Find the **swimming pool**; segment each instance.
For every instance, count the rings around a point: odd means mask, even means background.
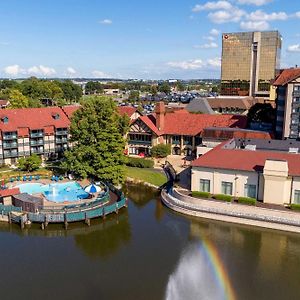
[[[32,195],[35,194],[42,193],[49,201],[53,201],[59,203],[66,201],[70,202],[77,201],[82,199],[86,199],[89,195],[81,186],[78,182],[72,181],[73,182],[57,183],[52,183],[47,185],[39,183],[27,183],[21,184],[17,186],[20,190],[21,193],[27,193]]]

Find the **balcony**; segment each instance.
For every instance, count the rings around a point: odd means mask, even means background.
[[[3,140],[10,140],[17,139],[17,135],[15,134],[13,135],[3,135]]]
[[[31,138],[42,137],[44,136],[44,133],[42,132],[37,132],[33,133],[30,133],[30,136]]]
[[[18,148],[18,143],[14,142],[10,143],[5,143],[4,141],[3,146],[3,148],[6,149],[14,148]]]
[[[16,151],[12,152],[4,152],[4,158],[14,158],[18,157],[18,152]]]
[[[56,133],[55,133],[57,136],[68,135],[68,131],[67,130],[64,130],[60,131],[56,131]]]
[[[152,142],[150,141],[134,140],[130,140],[129,139],[128,144],[134,145],[132,144],[139,145],[152,145]]]
[[[178,140],[172,140],[172,144],[175,145],[180,145],[180,141]]]
[[[30,143],[31,146],[42,145],[44,144],[44,140],[42,139],[38,140],[31,140]]]
[[[300,97],[300,90],[298,90],[296,91],[293,92],[293,97]]]
[[[63,138],[61,139],[56,139],[55,142],[57,144],[61,144],[69,142],[68,141],[68,139],[67,138]]]
[[[43,154],[44,153],[44,149],[31,149],[31,153],[34,154]]]

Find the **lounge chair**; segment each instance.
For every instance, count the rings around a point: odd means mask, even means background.
[[[32,181],[32,175],[29,176],[29,181]]]
[[[25,176],[23,176],[23,181],[27,181],[27,177]]]
[[[35,178],[35,180],[40,180],[40,176],[38,175],[36,175]]]
[[[21,177],[19,175],[16,179],[17,181],[21,181]]]
[[[12,184],[15,180],[16,179],[12,177],[11,179],[10,177],[10,181]]]
[[[63,180],[64,179],[62,175],[60,177],[59,175],[59,180]]]
[[[55,181],[55,177],[54,174],[51,178],[51,181]]]

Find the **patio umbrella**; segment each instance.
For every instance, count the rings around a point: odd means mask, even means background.
[[[101,191],[101,188],[100,187],[93,184],[90,185],[86,187],[85,188],[84,190],[88,193],[93,194]]]

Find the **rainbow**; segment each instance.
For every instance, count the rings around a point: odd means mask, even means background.
[[[225,267],[219,254],[217,249],[212,242],[208,241],[210,240],[203,239],[201,245],[211,265],[213,270],[214,270],[215,276],[220,287],[223,290],[226,297],[226,300],[235,300],[236,296],[229,277]]]

